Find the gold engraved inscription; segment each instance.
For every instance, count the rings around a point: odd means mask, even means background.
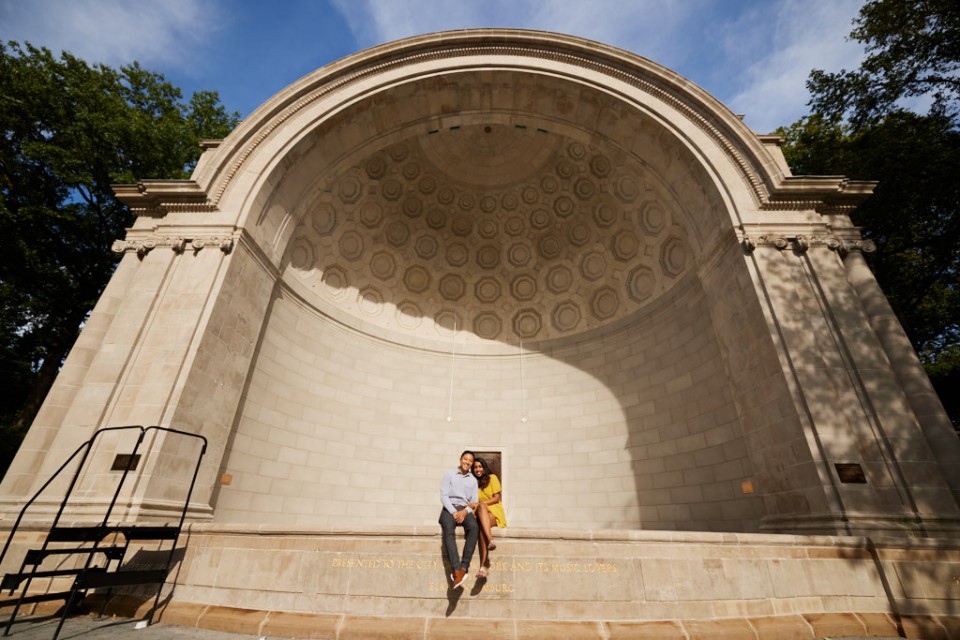
[[[536,562],[512,560],[500,560],[492,563],[491,570],[501,572],[528,573],[532,572],[547,573],[557,573],[614,574],[619,573],[618,565],[607,562]],[[329,567],[340,568],[414,570],[445,570],[442,560],[421,558],[414,560],[395,558],[361,557],[332,557]]]
[[[509,583],[498,583],[494,584],[486,584],[483,588],[483,593],[515,593],[515,588],[513,584]],[[431,582],[428,585],[428,592],[444,592],[449,591],[450,587],[447,583]]]

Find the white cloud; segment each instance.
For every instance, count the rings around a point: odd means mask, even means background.
[[[860,0],[793,0],[779,4],[772,29],[773,36],[766,52],[758,52],[758,57],[740,71],[743,79],[726,102],[736,112],[746,114],[746,123],[759,132],[768,132],[779,126],[789,124],[807,112],[808,93],[805,85],[811,69],[817,68],[833,71],[856,68],[863,57],[863,49],[860,44],[846,39],[861,4]]]
[[[708,90],[736,112],[747,114],[747,123],[762,133],[793,121],[805,112],[808,99],[805,83],[811,68],[836,69],[856,66],[863,54],[860,45],[844,40],[863,0],[787,0],[776,2],[757,0],[632,0],[542,0],[534,3],[515,0],[332,0],[338,11],[346,18],[362,47],[433,31],[482,27],[526,28],[572,34],[624,48],[677,71]]]
[[[57,55],[62,49],[88,61],[117,66],[137,60],[146,66],[161,64],[184,67],[190,64],[193,49],[201,44],[215,20],[211,14],[213,3],[209,0],[141,0],[137,2],[126,0],[33,0],[29,1],[3,0],[0,4],[0,39],[15,40],[49,48]]]
[[[468,2],[464,0],[333,0],[333,5],[345,17],[361,46],[370,46],[406,37],[435,31],[490,27],[517,28],[551,31],[579,36],[630,49],[651,58],[657,58],[663,51],[674,50],[683,45],[672,37],[684,21],[690,19],[707,0],[666,1],[662,0],[634,0],[628,3],[621,0],[543,0],[536,2],[524,2],[517,0],[489,0]]]

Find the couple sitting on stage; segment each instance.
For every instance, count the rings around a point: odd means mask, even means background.
[[[453,590],[460,587],[466,578],[476,545],[479,537],[481,554],[481,567],[477,574],[477,578],[485,578],[490,567],[489,552],[496,548],[491,536],[491,526],[506,527],[506,517],[502,506],[501,487],[498,477],[490,473],[488,463],[470,451],[464,451],[460,457],[459,466],[445,473],[441,486],[441,500],[443,507],[439,520],[442,531],[444,550],[450,563]],[[456,526],[464,526],[466,540],[461,558],[458,552],[455,535]]]

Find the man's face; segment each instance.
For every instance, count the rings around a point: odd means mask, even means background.
[[[460,472],[465,475],[471,472],[474,461],[474,456],[468,453],[461,455],[460,462]]]

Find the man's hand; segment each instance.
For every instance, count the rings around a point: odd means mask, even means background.
[[[463,509],[454,513],[453,516],[455,520],[458,524],[462,524],[464,521],[467,514],[467,510]]]

